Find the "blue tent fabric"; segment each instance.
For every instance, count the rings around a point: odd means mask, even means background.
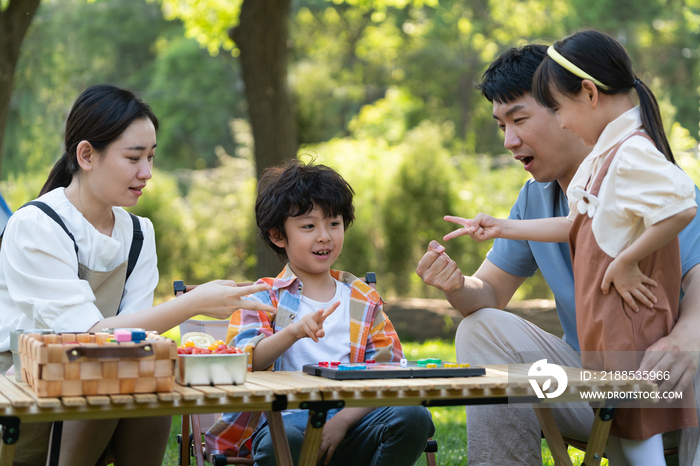
[[[0,195],[0,232],[3,231],[8,220],[12,213],[1,194]]]

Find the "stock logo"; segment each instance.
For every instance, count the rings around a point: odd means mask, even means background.
[[[529,378],[529,381],[538,398],[553,398],[562,394],[566,389],[568,382],[568,378],[564,370],[559,365],[547,363],[547,359],[542,359],[533,363],[528,372],[528,377],[549,377],[540,388],[537,379]],[[551,393],[545,393],[551,386],[553,377],[557,382],[557,389]]]

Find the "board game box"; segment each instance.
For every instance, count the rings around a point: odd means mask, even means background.
[[[424,359],[419,361],[383,362],[375,362],[371,360],[361,363],[320,362],[316,364],[303,366],[303,371],[309,374],[336,380],[382,379],[391,378],[421,378],[444,377],[468,377],[485,375],[485,368],[442,361],[438,359]]]

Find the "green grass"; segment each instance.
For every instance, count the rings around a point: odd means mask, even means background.
[[[444,407],[430,408],[436,429],[434,438],[438,441],[439,449],[436,455],[436,464],[443,466],[462,466],[467,464],[467,446],[466,413],[464,406]],[[423,343],[407,342],[403,343],[404,352],[407,358],[411,360],[434,357],[449,361],[455,361],[454,343],[441,340],[431,340]],[[180,430],[180,416],[174,416],[168,448],[162,466],[176,466],[178,462],[178,445],[176,441],[176,436]],[[543,465],[553,466],[554,462],[545,440],[542,440],[542,451]],[[580,466],[584,458],[584,454],[577,449],[569,448],[569,454],[574,466]],[[422,465],[426,463],[422,457],[415,465]],[[607,460],[603,459],[602,465],[607,465]],[[171,337],[176,335],[167,335]]]

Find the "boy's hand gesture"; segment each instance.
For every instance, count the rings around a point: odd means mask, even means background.
[[[291,326],[297,339],[305,338],[306,337],[311,338],[314,342],[318,342],[319,338],[323,338],[325,336],[325,332],[323,328],[323,322],[337,309],[341,301],[337,301],[326,309],[320,309],[316,312],[304,316],[300,321],[293,324]]]
[[[445,216],[443,220],[464,226],[444,236],[445,241],[464,235],[468,235],[474,240],[480,242],[500,237],[501,233],[501,228],[497,221],[494,217],[482,213],[478,213],[473,219],[468,219],[452,216]]]
[[[619,256],[611,262],[606,271],[601,286],[602,293],[606,295],[610,292],[610,286],[614,285],[620,295],[635,312],[639,311],[638,301],[645,306],[651,308],[657,299],[651,291],[646,285],[653,286],[657,286],[656,282],[642,273],[638,266],[638,262],[628,262]]]

